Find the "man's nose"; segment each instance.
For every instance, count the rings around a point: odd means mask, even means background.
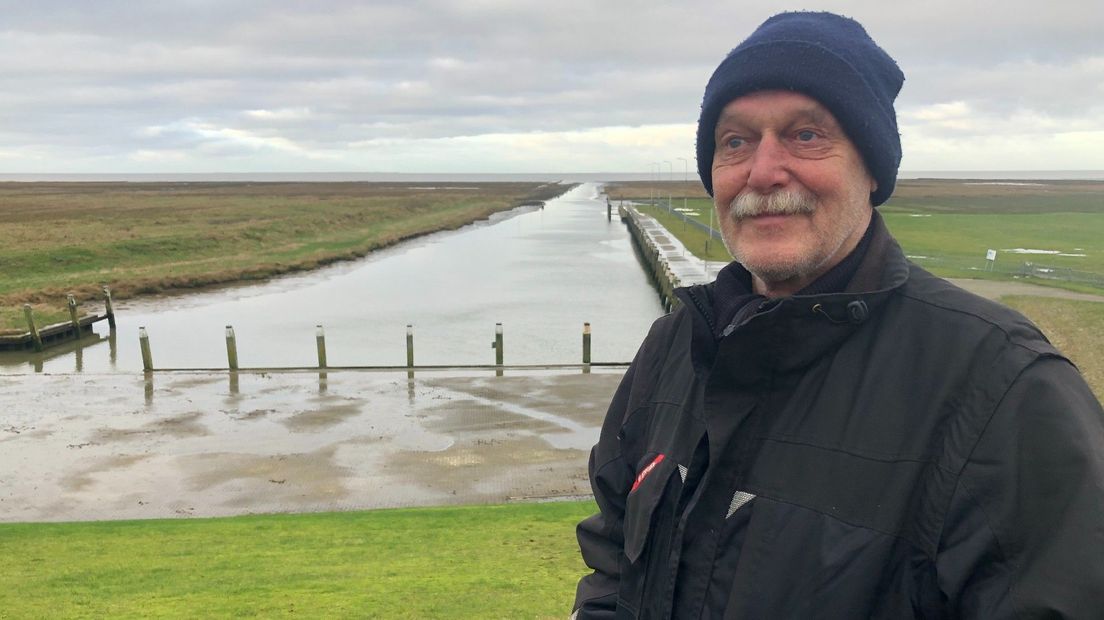
[[[747,185],[751,189],[764,194],[783,188],[789,182],[790,176],[788,164],[789,154],[785,147],[777,137],[768,134],[763,136],[758,143],[751,159]]]

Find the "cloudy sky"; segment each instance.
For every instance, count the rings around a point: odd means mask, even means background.
[[[716,2],[526,1],[507,0],[358,2],[244,1],[229,0],[16,2],[4,0],[0,33],[0,173],[245,172],[647,172],[651,161],[671,161],[679,178],[687,161],[692,176],[694,126],[704,84],[717,63],[765,18],[781,9],[829,9],[856,17],[901,66],[908,78],[896,105],[904,144],[903,170],[1104,170],[1104,1],[940,0],[925,2]]]

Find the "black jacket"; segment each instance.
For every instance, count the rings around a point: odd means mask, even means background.
[[[655,322],[615,395],[590,461],[591,482],[600,513],[579,524],[578,537],[584,559],[594,571],[580,581],[575,606],[577,618],[1001,618],[1044,617],[1104,618],[1104,412],[1076,369],[1023,317],[1002,306],[971,295],[907,262],[877,216],[871,245],[845,293],[794,297],[767,302],[719,342],[714,342],[709,285],[680,290],[681,308]]]

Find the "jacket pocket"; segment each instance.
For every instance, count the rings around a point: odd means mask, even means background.
[[[654,514],[658,505],[662,502],[670,477],[677,468],[677,462],[663,454],[651,453],[641,460],[633,488],[628,495],[624,523],[624,553],[629,562],[635,564],[643,552],[648,541]]]

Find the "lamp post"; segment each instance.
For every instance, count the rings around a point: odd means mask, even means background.
[[[669,168],[669,172],[671,180],[673,181],[673,166],[672,162],[665,160],[663,163],[667,164]],[[670,188],[669,187],[668,198],[668,210],[670,215],[672,212],[672,201]]]
[[[659,178],[659,171],[660,165],[658,161],[655,161],[648,164],[648,180],[658,182]],[[656,206],[656,184],[648,183],[651,187],[651,205]],[[651,168],[654,164],[656,168],[656,177],[652,178],[651,175]]]
[[[688,160],[683,157],[678,157],[679,160],[683,161],[684,165],[684,186],[683,190],[684,196],[684,208],[683,212],[684,216],[688,213],[687,204],[686,188],[685,185],[688,180]]]

